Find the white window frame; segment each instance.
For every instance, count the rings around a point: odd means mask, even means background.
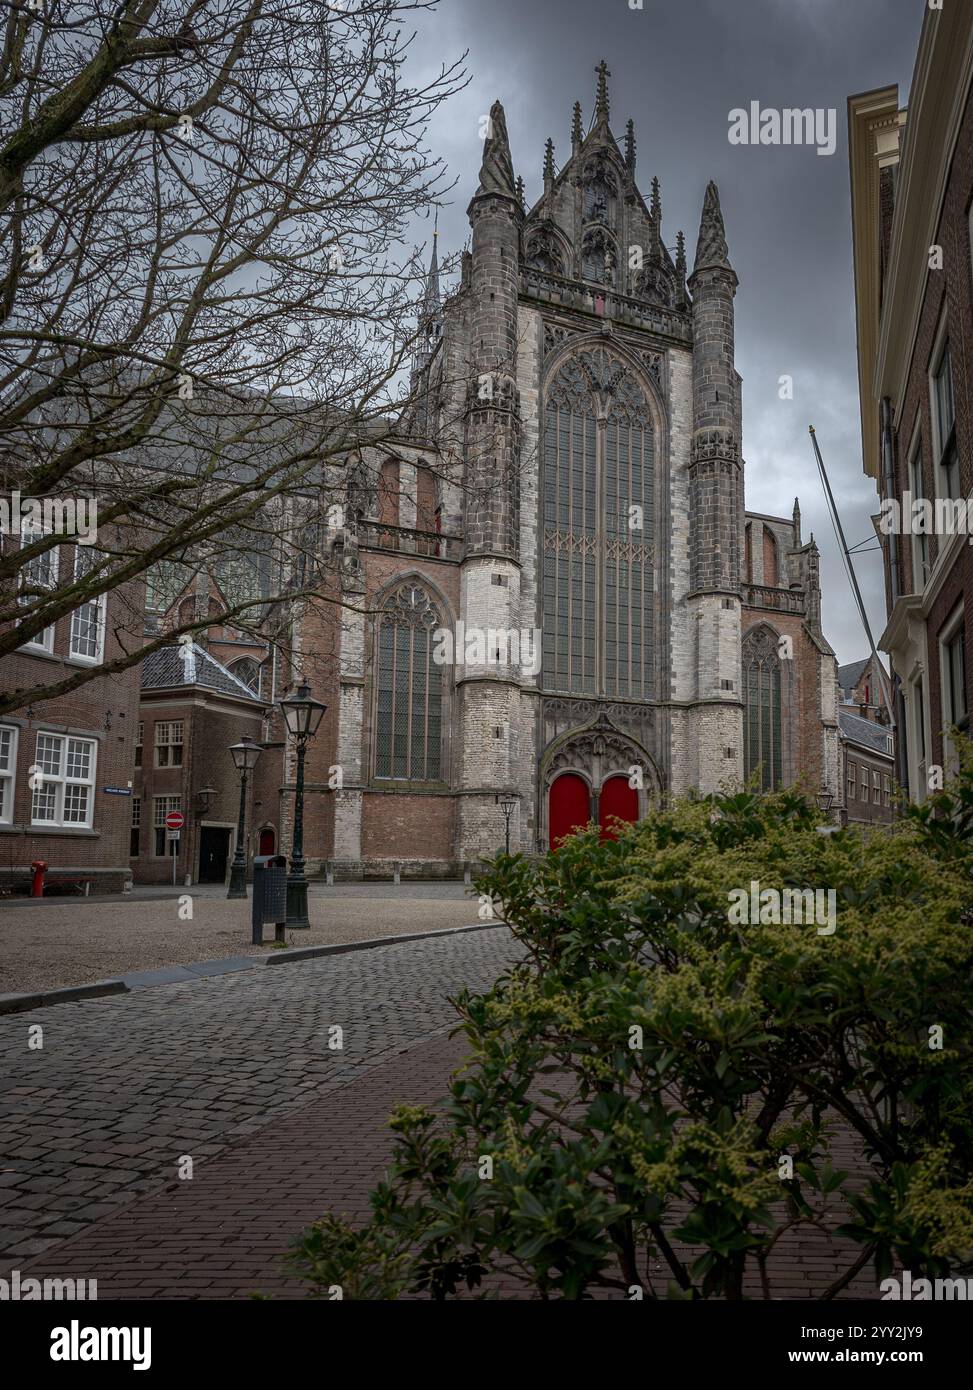
[[[185,744],[184,740],[185,730],[185,720],[167,720],[155,722],[153,738],[154,754],[154,768],[162,768],[183,767]],[[160,761],[160,751],[164,748],[169,750],[177,746],[181,750],[179,762],[173,762],[170,757],[167,761]],[[171,730],[178,725],[181,735],[179,739],[172,739]],[[160,737],[160,731],[165,731],[165,738]]]
[[[915,593],[922,593],[928,582],[931,570],[929,555],[929,535],[924,531],[917,534],[910,526],[911,553],[914,587]],[[921,424],[917,423],[910,446],[908,458],[908,484],[914,500],[924,499],[926,494],[922,471],[922,439]],[[914,490],[915,476],[917,464],[922,492],[918,495]]]
[[[31,824],[38,827],[60,829],[91,829],[93,825],[97,768],[98,740],[41,729],[36,733],[34,767],[32,774]],[[65,818],[65,804],[67,793],[70,787],[83,787],[88,789],[85,819]],[[69,775],[68,762],[77,745],[88,745],[88,771],[87,776]],[[48,771],[41,762],[41,739],[54,741],[60,746],[56,773]],[[54,815],[50,817],[36,815],[39,799],[50,786],[54,788]]]
[[[857,764],[853,761],[849,759],[847,763],[846,788],[846,799],[850,805],[852,801],[857,800]]]
[[[869,770],[863,762],[859,767],[859,800],[864,804],[870,804],[869,781]]]
[[[171,858],[172,854],[165,825],[165,816],[172,811],[182,811],[182,794],[166,794],[153,796],[153,820],[152,824],[153,836],[151,857],[155,859],[162,859]],[[156,852],[157,832],[160,828],[163,832],[163,851],[161,855]]]
[[[40,583],[49,590],[56,587],[59,570],[59,546],[54,546],[46,552],[28,563],[28,567],[33,564],[46,565],[49,571]],[[55,625],[51,624],[38,636],[22,644],[21,650],[52,653],[54,644]],[[47,533],[42,529],[33,528],[26,517],[21,523],[20,540],[21,548],[32,543]],[[23,607],[33,600],[30,596],[21,596],[19,602]]]
[[[1,724],[0,735],[10,735],[9,741],[3,739],[0,743],[7,742],[5,765],[0,765],[0,824],[9,825],[13,823],[16,791],[17,758],[19,738],[19,728],[15,725]]]
[[[913,801],[924,802],[928,792],[927,772],[930,743],[928,700],[924,668],[920,667],[915,670],[908,683],[910,763],[910,776],[913,792]]]
[[[948,330],[947,314],[944,309],[936,336],[934,349],[930,359],[928,382],[930,413],[932,425],[932,455],[934,487],[937,497],[952,498],[949,488],[949,474],[942,463],[947,441],[941,437],[939,417],[939,400],[937,383],[946,351],[950,349],[950,388],[952,397],[953,417],[952,432],[955,438],[956,409],[955,368]],[[958,456],[954,443],[953,479],[959,487]]]
[[[137,724],[136,740],[134,746],[134,750],[138,755],[134,761],[135,767],[141,768],[143,764],[144,754],[144,721],[139,721]]]
[[[96,665],[103,661],[106,623],[106,608],[107,594],[102,594],[97,598],[81,605],[70,614],[69,659],[74,663],[86,665]],[[82,620],[92,621],[84,615],[93,608],[95,610],[96,640],[94,653],[86,653],[75,650]],[[85,554],[85,547],[76,544],[74,562],[74,580],[78,581],[94,563],[94,558]]]
[[[965,604],[961,601],[953,611],[940,631],[938,639],[939,650],[941,707],[943,724],[944,762],[948,771],[954,773],[958,768],[958,756],[955,743],[948,735],[947,730],[956,723],[956,716],[952,706],[952,682],[949,667],[948,649],[961,627],[965,627]],[[965,716],[968,720],[971,712],[968,708]]]

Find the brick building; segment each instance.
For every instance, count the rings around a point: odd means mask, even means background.
[[[115,675],[101,676],[56,699],[33,702],[0,719],[0,882],[21,892],[28,882],[33,861],[47,862],[49,887],[85,879],[89,892],[120,891],[130,875],[128,854],[139,694],[139,670],[133,668]],[[3,660],[4,687],[24,691],[68,677],[79,668],[117,659],[122,653],[116,629],[125,630],[133,607],[141,605],[141,586],[130,585],[83,606],[51,625],[33,641]],[[33,583],[75,572],[89,554],[84,546],[65,543],[45,552],[42,564],[33,566]]]
[[[894,754],[895,736],[885,693],[890,687],[889,674],[872,655],[867,658],[838,667],[839,703],[838,713],[845,791],[845,819],[848,824],[890,823],[895,817],[899,792]]]
[[[973,625],[964,614],[973,574],[967,501],[973,491],[973,402],[969,389],[973,331],[973,7],[950,5],[925,12],[908,107],[901,110],[896,86],[849,98],[851,185],[864,472],[875,480],[881,501],[876,525],[884,553],[888,622],[879,644],[890,656],[894,676],[899,776],[913,800],[922,800],[953,762],[949,728],[968,733],[973,679]]]
[[[631,122],[620,146],[610,129],[607,73],[602,63],[589,129],[575,106],[569,154],[559,170],[548,142],[541,194],[528,210],[497,102],[469,214],[473,237],[456,290],[443,303],[435,248],[427,282],[415,379],[421,400],[378,443],[324,483],[329,497],[344,483],[344,520],[331,539],[336,568],[321,594],[344,604],[309,606],[294,627],[293,661],[330,709],[309,751],[305,849],[312,866],[328,858],[349,875],[383,869],[392,858],[438,873],[497,848],[505,833],[498,793],[512,799],[511,842],[516,850],[542,850],[579,822],[638,817],[662,792],[710,791],[754,774],[762,786],[823,785],[843,804],[834,655],[822,632],[817,546],[802,536],[799,509],[786,519],[745,512],[741,385],[734,363],[733,303],[736,290],[717,187],[707,187],[692,272],[680,232],[672,254],[664,239],[658,180],[645,200],[636,182],[636,142]]]
[[[149,654],[143,664],[128,852],[136,883],[172,882],[175,857],[175,882],[226,882],[237,839],[240,780],[228,749],[245,734],[262,743],[270,739],[263,700],[197,643],[165,646]],[[276,849],[279,829],[280,744],[264,752],[248,785],[245,826],[247,856]],[[176,845],[166,837],[165,816],[170,811],[180,811],[186,820]]]
[[[841,705],[838,714],[845,781],[845,824],[887,824],[895,818],[895,797],[897,792],[892,732],[885,723],[856,714],[853,708]]]

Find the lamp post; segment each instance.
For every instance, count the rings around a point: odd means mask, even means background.
[[[510,855],[510,825],[511,817],[516,805],[516,799],[506,794],[498,794],[496,797],[496,802],[500,807],[505,819],[505,854]]]
[[[304,764],[307,741],[316,733],[327,706],[311,697],[310,686],[303,680],[293,695],[279,701],[288,733],[296,742],[297,762],[294,820],[290,866],[287,881],[287,904],[286,925],[293,929],[309,928],[307,885],[304,870],[303,839]]]
[[[246,858],[244,848],[244,838],[246,789],[248,776],[255,766],[262,750],[249,735],[244,735],[239,743],[231,746],[230,751],[235,766],[241,775],[237,838],[227,894],[227,898],[246,898]]]
[[[834,799],[834,795],[823,782],[817,796],[818,809],[828,818],[829,824],[816,827],[819,834],[826,835],[836,834],[840,827],[830,822],[830,812]]]

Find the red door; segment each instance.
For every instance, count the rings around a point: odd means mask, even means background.
[[[599,801],[599,819],[602,840],[617,837],[614,829],[610,824],[613,818],[631,822],[638,820],[638,794],[636,789],[630,786],[628,778],[622,775],[617,775],[607,779],[602,786]]]
[[[552,785],[549,794],[549,831],[551,848],[556,849],[563,838],[573,833],[576,828],[587,826],[591,816],[589,790],[585,781],[579,775],[567,773],[558,777]]]
[[[259,842],[259,849],[258,853],[261,855],[273,855],[275,852],[275,831],[271,828],[266,828],[260,831]]]

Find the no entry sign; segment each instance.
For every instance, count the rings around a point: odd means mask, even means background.
[[[170,811],[165,818],[165,825],[169,830],[176,831],[181,830],[185,823],[185,818],[182,812],[176,811]]]

